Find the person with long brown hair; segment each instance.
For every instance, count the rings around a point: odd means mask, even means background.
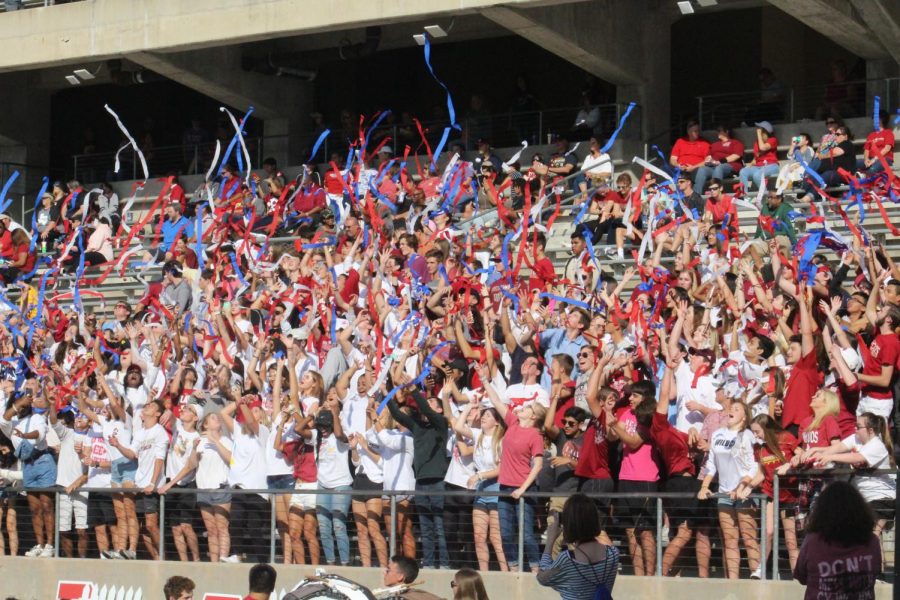
[[[476,473],[470,478],[469,487],[478,492],[489,491],[500,491],[497,479],[499,472],[499,464],[502,448],[502,439],[507,430],[506,425],[495,408],[485,408],[481,413],[478,427],[468,426],[467,418],[472,408],[471,403],[465,405],[453,424],[454,431],[458,434],[474,441],[473,461]],[[498,511],[498,496],[476,495],[474,503],[472,516],[476,555],[481,570],[489,570],[490,552],[488,540],[495,553],[501,571],[507,571],[508,567],[502,544]]]
[[[740,402],[734,402],[729,408],[726,426],[717,430],[710,441],[710,450],[706,465],[706,476],[697,497],[703,501],[711,496],[710,485],[718,474],[718,513],[725,549],[727,578],[738,579],[740,567],[740,556],[739,537],[744,543],[752,578],[757,577],[760,560],[755,505],[748,497],[752,488],[750,484],[757,471],[757,465],[753,457],[752,434],[748,429],[751,419],[749,406]]]
[[[756,439],[763,444],[756,447],[756,457],[760,468],[750,484],[755,487],[761,485],[761,491],[767,496],[766,553],[764,560],[768,560],[772,550],[775,526],[774,491],[774,479],[776,470],[784,464],[788,464],[799,442],[792,434],[781,427],[777,420],[766,414],[755,416],[750,427]],[[797,556],[799,551],[794,513],[799,501],[796,478],[784,477],[779,482],[779,500],[780,516],[783,528],[785,545],[788,551],[789,563],[792,569],[796,566]]]
[[[463,568],[456,572],[451,583],[451,587],[453,591],[453,600],[489,600],[482,578],[478,572],[469,568]]]

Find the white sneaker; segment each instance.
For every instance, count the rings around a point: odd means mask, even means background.
[[[119,551],[120,557],[121,558],[123,559],[134,560],[136,559],[136,552],[131,550],[121,550],[123,551]]]
[[[750,575],[750,579],[753,580],[757,580],[761,579],[761,567],[758,567],[757,569],[753,571]]]
[[[220,557],[220,562],[227,563],[239,563],[241,562],[240,558],[236,555],[231,555],[227,557]]]
[[[50,558],[55,557],[55,551],[53,545],[47,543],[44,547],[39,555],[41,557]]]
[[[37,557],[41,555],[43,551],[44,547],[38,544],[25,553],[25,556],[30,557]]]

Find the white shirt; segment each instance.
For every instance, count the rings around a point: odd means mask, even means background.
[[[135,477],[135,487],[142,488],[152,485],[158,488],[164,481],[165,469],[161,468],[156,481],[152,480],[155,466],[157,460],[165,461],[169,443],[168,436],[165,429],[158,423],[149,428],[141,427],[133,433],[130,448],[137,456],[138,465]]]
[[[682,362],[677,368],[675,373],[677,400],[676,404],[677,410],[675,428],[684,433],[688,433],[691,428],[699,432],[703,425],[704,415],[700,410],[689,410],[686,405],[690,401],[695,401],[703,406],[717,410],[722,410],[721,405],[716,402],[716,390],[711,375],[701,376],[697,382],[697,386],[693,388],[694,375],[687,362]]]
[[[47,450],[47,444],[46,437],[48,428],[46,417],[42,414],[33,413],[23,418],[15,414],[9,422],[0,414],[0,429],[12,442],[15,449],[18,449],[23,441],[29,441],[34,447],[35,451]],[[38,439],[28,440],[24,440],[14,433],[14,430],[18,430],[22,433],[26,434],[37,431],[39,435]]]
[[[591,153],[583,160],[582,169],[588,177],[598,177],[602,176],[611,177],[613,173],[613,166],[612,161],[609,155],[603,152],[595,158]]]
[[[349,445],[336,439],[336,435],[332,433],[322,439],[319,449],[317,460],[317,479],[320,486],[327,489],[334,489],[341,486],[352,486],[353,479],[350,472],[348,456],[349,452]]]
[[[282,452],[276,450],[274,444],[276,427],[280,426],[282,433],[282,442],[286,443],[299,440],[299,436],[294,430],[292,420],[286,423],[279,423],[280,414],[273,425],[273,432],[265,447],[266,471],[266,476],[293,475],[293,463],[287,459]]]
[[[495,456],[494,451],[492,434],[486,434],[481,429],[470,427],[475,443],[473,458],[476,472],[483,472],[495,469],[499,466],[499,456]]]
[[[57,421],[53,428],[60,441],[59,455],[58,456],[56,485],[65,487],[76,481],[84,472],[84,468],[76,446],[80,447],[86,438],[84,434],[77,433],[72,429],[68,428],[63,422]]]
[[[867,502],[879,500],[894,500],[896,496],[896,475],[884,474],[858,474],[853,476],[851,481]],[[876,469],[889,469],[891,465],[888,451],[881,439],[874,437],[862,445],[857,439],[855,434],[840,442],[850,450],[858,452],[866,461],[869,468]]]
[[[472,455],[463,456],[459,449],[457,442],[461,440],[458,435],[454,433],[448,438],[447,447],[450,458],[447,472],[444,478],[445,482],[463,488],[467,488],[469,478],[476,473]],[[467,445],[472,446],[473,442],[467,439],[462,439]]]
[[[381,455],[383,460],[384,482],[384,490],[388,491],[399,490],[415,490],[415,478],[413,470],[414,442],[411,433],[385,429],[375,434],[375,436],[381,449]]]
[[[229,467],[220,453],[215,443],[205,436],[201,436],[201,441],[195,450],[198,454],[199,462],[196,474],[197,489],[205,490],[218,489],[228,482]],[[221,444],[230,450],[234,447],[231,439],[223,435],[219,440]]]
[[[192,432],[185,431],[180,419],[175,421],[175,430],[169,450],[165,468],[165,474],[167,479],[172,480],[186,465],[194,449],[194,440],[200,439],[200,434],[196,430]],[[182,479],[176,483],[183,486],[195,480],[196,471],[191,471]]]
[[[758,466],[754,458],[753,445],[753,434],[748,428],[738,433],[727,428],[719,428],[713,435],[710,441],[710,448],[705,469],[707,475],[718,475],[719,486],[718,493],[730,493],[736,489],[742,478],[747,477],[752,477],[756,474]]]
[[[109,460],[112,462],[124,458],[120,451],[109,443],[111,437],[116,437],[120,444],[127,447],[131,445],[132,435],[132,422],[130,416],[127,416],[126,421],[108,419],[102,415],[98,415],[99,422],[92,427],[99,432],[107,445],[109,454]]]
[[[269,429],[259,423],[259,435],[247,434],[243,433],[241,426],[235,420],[233,435],[233,444],[228,481],[229,485],[245,489],[267,489],[265,453],[264,447],[269,439]]]
[[[86,483],[86,487],[107,488],[111,486],[111,470],[110,466],[101,467],[95,466],[104,462],[111,462],[110,451],[110,447],[101,430],[94,428],[88,430],[85,442],[90,445],[90,450],[89,455],[90,465],[87,472],[88,478]]]
[[[505,404],[515,407],[523,406],[533,402],[537,402],[545,407],[549,407],[549,392],[538,383],[530,384],[519,383],[510,386],[506,389]]]

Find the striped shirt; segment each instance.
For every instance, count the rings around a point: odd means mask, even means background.
[[[611,592],[617,574],[619,561],[619,550],[612,546],[606,546],[606,556],[603,560],[589,564],[575,560],[573,550],[561,551],[554,562],[548,553],[544,553],[541,558],[538,580],[541,585],[551,587],[560,594],[562,600],[589,600],[593,598],[596,588],[601,583]]]

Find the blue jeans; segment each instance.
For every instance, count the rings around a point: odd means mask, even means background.
[[[703,194],[705,190],[706,181],[710,178],[716,178],[723,180],[729,177],[735,173],[734,167],[727,163],[723,163],[714,167],[704,166],[699,167],[695,172],[694,181],[694,188],[698,193]]]
[[[763,178],[770,179],[778,176],[780,168],[778,164],[771,164],[759,167],[755,166],[745,167],[740,171],[740,180],[745,193],[749,192],[750,188],[751,181],[756,189],[761,188]]]
[[[449,568],[450,564],[443,523],[444,496],[438,495],[429,495],[421,493],[435,491],[444,492],[446,483],[442,480],[425,483],[417,482],[416,489],[417,493],[414,498],[423,552],[423,559],[422,566],[426,568],[434,568],[436,564],[435,557],[435,543],[437,543],[437,550],[439,555],[440,567]]]
[[[317,494],[316,499],[316,513],[322,547],[327,564],[335,564],[335,541],[336,541],[341,565],[350,565],[350,543],[347,531],[347,516],[350,508],[352,487],[348,485],[333,488],[334,491],[346,491],[348,494]]]
[[[518,566],[518,532],[519,501],[507,496],[500,496],[499,505],[499,514],[501,537],[505,556],[511,571]],[[523,569],[538,567],[540,556],[537,539],[534,531],[535,515],[535,499],[525,499],[521,505],[523,510],[523,521],[524,557],[529,565],[523,565]],[[500,491],[506,494],[513,492],[517,488],[510,486],[500,485]],[[533,491],[533,486],[527,491]]]

